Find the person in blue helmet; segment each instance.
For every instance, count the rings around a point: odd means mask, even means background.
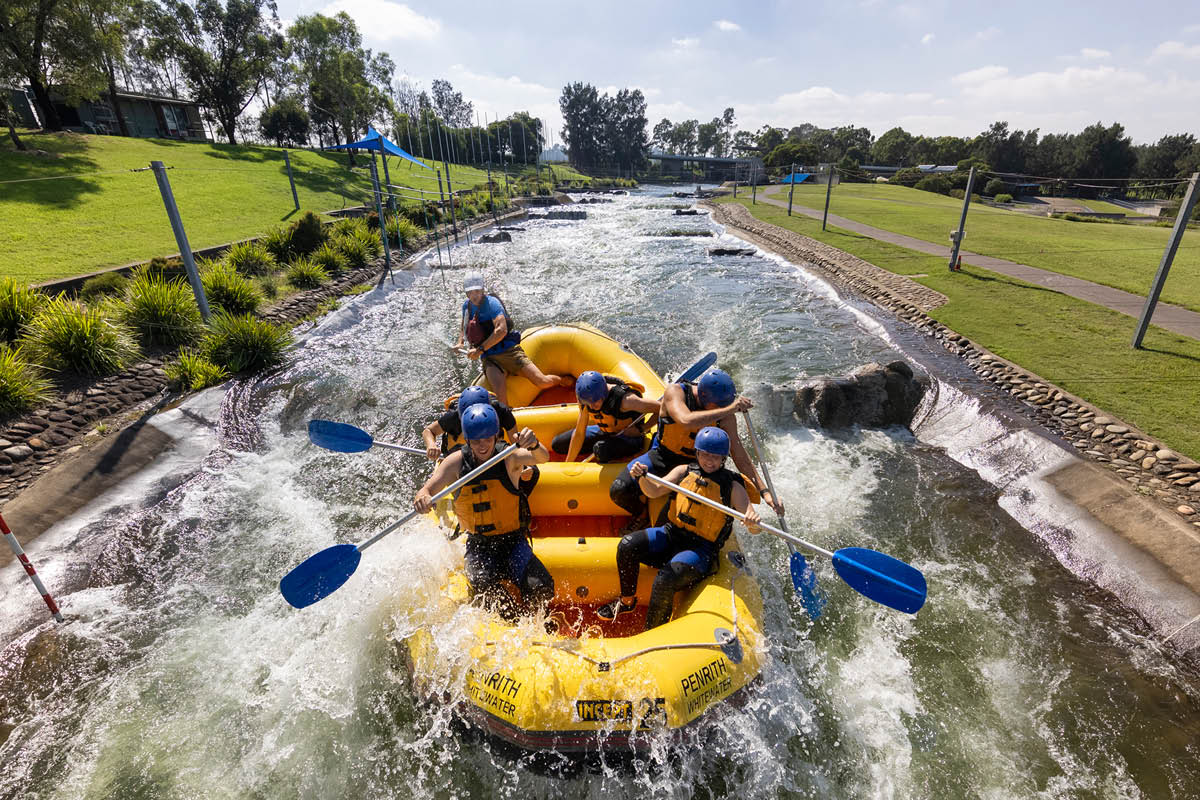
[[[776,513],[782,515],[785,509],[766,487],[740,441],[736,414],[750,409],[754,405],[748,397],[738,396],[732,378],[723,370],[712,368],[705,372],[695,384],[685,382],[669,384],[662,398],[658,431],[650,450],[632,461],[610,487],[610,496],[616,504],[631,514],[631,528],[645,527],[649,523],[646,499],[631,471],[633,464],[644,463],[651,474],[661,477],[678,466],[692,462],[696,457],[694,442],[700,430],[708,426],[719,427],[727,433],[731,442],[730,454],[738,470],[752,480],[753,486]]]
[[[489,404],[496,411],[501,429],[509,442],[515,441],[516,433],[516,420],[511,408],[501,402],[483,387],[474,385],[466,388],[458,395],[446,399],[444,413],[424,427],[421,434],[428,458],[433,462],[463,446],[461,415],[470,406],[480,403]]]
[[[647,464],[639,462],[632,465],[632,473],[648,498],[672,494],[665,524],[625,534],[618,545],[617,561],[621,598],[597,611],[600,618],[610,620],[633,611],[638,605],[636,593],[640,564],[658,568],[650,595],[646,620],[646,630],[665,624],[670,618],[676,592],[686,589],[716,571],[720,551],[732,533],[733,517],[644,478],[650,469]],[[724,467],[725,459],[730,453],[730,437],[723,429],[707,425],[694,436],[695,463],[677,465],[663,479],[745,514],[745,527],[752,533],[759,532],[759,517],[753,505],[761,499],[750,477]]]
[[[516,436],[519,449],[460,488],[454,495],[454,508],[460,529],[467,533],[465,560],[466,575],[473,593],[511,622],[520,614],[545,609],[554,594],[553,578],[533,552],[528,539],[528,520],[522,512],[520,478],[523,468],[546,462],[550,456],[530,428],[524,428]],[[499,422],[495,410],[482,402],[466,409],[461,419],[467,444],[444,459],[414,497],[414,506],[424,514],[433,508],[432,496],[485,462],[497,452]],[[519,598],[513,596],[505,584],[515,585]]]
[[[579,405],[579,414],[576,426],[555,436],[551,444],[551,450],[566,456],[566,461],[573,461],[581,454],[594,454],[597,462],[608,463],[632,456],[642,449],[646,423],[658,415],[659,403],[643,398],[644,387],[631,381],[593,371],[586,371],[576,380],[575,389]]]
[[[506,375],[520,375],[530,381],[539,391],[556,386],[569,386],[574,380],[569,376],[547,375],[531,360],[520,344],[521,337],[500,298],[486,293],[482,273],[471,273],[464,278],[464,288],[467,298],[462,307],[462,323],[455,349],[466,349],[466,354],[471,360],[479,359],[485,376],[500,402],[507,405]]]

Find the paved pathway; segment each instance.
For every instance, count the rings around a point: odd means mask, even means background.
[[[1117,311],[1135,318],[1140,317],[1145,301],[1142,296],[1072,277],[1003,259],[979,254],[963,249],[959,254],[971,264]],[[835,215],[830,213],[828,221],[840,228],[923,253],[940,256],[949,261],[950,247],[877,228]],[[1200,313],[1159,301],[1151,320],[1154,325],[1170,331],[1200,340]],[[787,201],[768,196],[768,190],[775,193],[782,187],[770,187],[759,194],[764,202],[786,209]],[[793,203],[793,212],[821,220],[822,210],[809,208]],[[1134,329],[1130,327],[1131,340]]]

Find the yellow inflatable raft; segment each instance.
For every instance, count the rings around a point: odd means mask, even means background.
[[[685,728],[701,719],[715,707],[738,697],[759,675],[765,652],[760,591],[739,551],[736,535],[727,542],[715,573],[678,597],[670,623],[643,632],[646,607],[612,622],[599,619],[595,610],[619,597],[615,547],[628,516],[609,499],[608,488],[625,465],[551,462],[541,466],[541,478],[531,495],[533,549],[555,579],[555,595],[550,612],[560,627],[552,636],[528,620],[513,627],[494,615],[482,616],[469,637],[457,639],[452,653],[425,630],[408,639],[414,689],[429,697],[461,696],[462,716],[490,734],[525,749],[576,752],[639,746],[648,731]],[[588,325],[542,327],[527,332],[521,344],[544,372],[576,375],[591,368],[641,383],[648,398],[660,398],[665,385],[649,366],[626,347]],[[518,427],[531,426],[543,443],[575,424],[578,411],[571,389],[552,389],[539,395],[527,380],[509,378],[509,399],[525,406],[516,410]],[[449,612],[470,601],[465,574],[454,572],[444,586],[441,601]],[[647,600],[656,570],[642,567],[637,596]],[[438,509],[438,521],[453,526],[451,509],[445,503]],[[463,681],[458,693],[445,685],[446,680]]]

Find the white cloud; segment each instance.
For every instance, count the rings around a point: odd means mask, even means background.
[[[930,32],[925,34],[920,41],[921,44],[926,46],[932,43],[935,37],[934,33]]]
[[[734,22],[724,19],[720,19],[713,23],[715,27],[724,32],[735,32],[741,30],[741,26]]]
[[[671,41],[674,46],[679,49],[688,49],[696,47],[699,43],[699,39],[692,37],[686,37],[682,38],[673,38]]]
[[[1200,33],[1200,24],[1195,24],[1186,26],[1182,29],[1184,34],[1189,34]]]
[[[959,74],[951,78],[952,83],[958,85],[969,85],[982,83],[1003,77],[1008,74],[1008,68],[996,65],[990,65]]]
[[[979,41],[988,41],[998,36],[1002,33],[1001,29],[995,26],[991,26],[983,30],[977,32],[974,36],[975,39]]]
[[[1086,60],[1100,60],[1109,58],[1111,56],[1111,52],[1103,49],[1089,48],[1085,47],[1080,50],[1082,57]]]
[[[353,18],[361,31],[383,41],[400,40],[427,40],[435,38],[441,29],[441,23],[436,19],[419,14],[406,5],[385,0],[337,0],[320,11],[327,16],[343,11]]]
[[[1178,41],[1167,41],[1158,45],[1151,55],[1151,59],[1169,58],[1200,59],[1200,44],[1194,45],[1187,45]]]

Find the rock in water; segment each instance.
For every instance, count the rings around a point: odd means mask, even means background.
[[[794,412],[806,423],[825,428],[864,427],[909,426],[929,383],[926,376],[915,377],[912,368],[904,361],[894,361],[885,366],[877,363],[866,364],[844,377],[820,377],[807,380],[795,392],[793,399]]]
[[[499,231],[492,233],[480,236],[478,241],[481,243],[497,243],[510,242],[512,241],[512,237],[510,233],[506,231]]]
[[[709,256],[753,256],[756,251],[752,248],[722,247],[712,247],[707,250]]]

